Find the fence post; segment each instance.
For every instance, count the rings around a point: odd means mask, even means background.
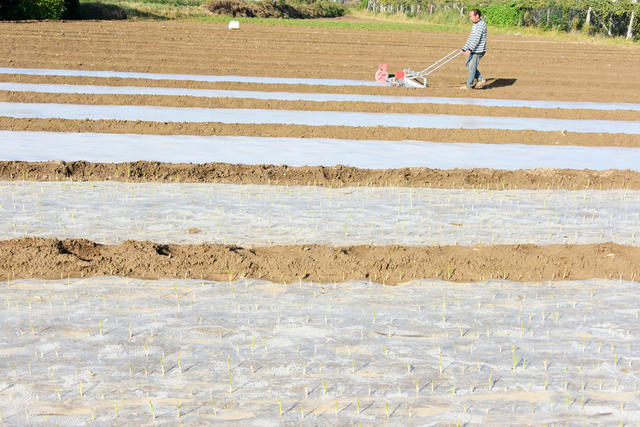
[[[633,36],[633,26],[635,15],[635,9],[634,7],[631,11],[631,15],[629,20],[629,24],[627,30],[626,39],[628,40],[632,38]],[[632,0],[632,3],[635,4],[637,3],[637,0]]]

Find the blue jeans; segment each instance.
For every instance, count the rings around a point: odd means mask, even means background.
[[[474,80],[481,81],[484,79],[478,69],[479,60],[483,57],[485,53],[471,53],[467,58],[466,62],[466,66],[468,69],[468,76],[466,85],[470,88],[474,85]]]

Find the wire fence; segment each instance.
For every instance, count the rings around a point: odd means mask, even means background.
[[[365,0],[364,6],[369,10],[376,13],[399,14],[414,16],[449,15],[453,17],[459,14],[464,19],[469,10],[476,8],[481,10],[487,23],[498,26],[527,26],[564,31],[582,31],[592,34],[601,34],[612,37],[625,37],[629,39],[638,39],[640,32],[640,23],[637,18],[640,11],[640,4],[635,0],[519,0],[488,2],[468,1],[411,0]]]

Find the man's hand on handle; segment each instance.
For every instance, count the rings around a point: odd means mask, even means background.
[[[468,57],[471,54],[470,50],[465,50],[461,49],[461,51],[464,55]]]

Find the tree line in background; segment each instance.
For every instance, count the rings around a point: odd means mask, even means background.
[[[412,17],[426,17],[441,16],[440,22],[444,23],[461,18],[465,18],[468,11],[474,7],[481,10],[486,21],[491,25],[504,27],[527,26],[564,31],[582,31],[589,34],[603,34],[611,37],[620,36],[636,40],[640,38],[640,22],[637,18],[640,11],[638,0],[501,0],[493,1],[471,0],[361,0],[361,6],[377,13],[402,14]],[[47,19],[65,19],[84,18],[88,11],[82,11],[78,0],[0,0],[0,20]],[[273,3],[277,12],[289,4],[304,5],[305,17],[328,16],[340,16],[347,11],[335,1],[293,0],[262,0],[259,4]],[[217,3],[240,3],[244,0],[218,0]],[[109,19],[121,19],[127,17],[123,16],[114,16]],[[286,17],[299,17],[295,14]],[[254,2],[248,2],[252,8]]]
[[[213,0],[204,6],[213,14],[237,17],[249,17],[299,19],[330,18],[344,15],[347,10],[342,4],[334,1],[326,0],[217,0]]]
[[[148,0],[153,3],[170,3],[176,5],[192,4],[197,6],[202,5],[212,13],[231,16],[260,17],[289,18],[295,19],[336,17],[343,15],[348,11],[341,1],[323,0],[213,0],[205,4],[206,0]],[[84,2],[80,5],[79,0],[0,0],[0,20],[22,20],[33,19],[38,20],[49,19],[53,20],[62,19],[126,19],[127,15],[126,11],[117,5],[98,2]]]
[[[473,8],[481,10],[487,23],[500,27],[527,26],[565,31],[584,31],[590,34],[600,33],[610,36],[621,36],[638,39],[640,28],[637,17],[640,12],[640,5],[637,0],[512,0],[493,1],[463,0],[456,1],[443,0],[362,0],[362,5],[372,12],[402,14],[413,16],[459,13],[461,17],[466,17],[466,13]]]
[[[2,0],[0,3],[0,20],[46,19],[55,19],[72,18],[76,17],[79,5],[79,0]]]

